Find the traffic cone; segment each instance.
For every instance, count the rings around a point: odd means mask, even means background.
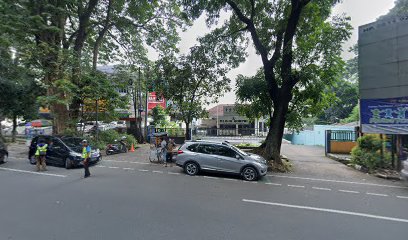
[[[130,152],[134,152],[135,151],[133,142],[131,146]]]

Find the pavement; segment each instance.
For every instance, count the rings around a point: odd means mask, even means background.
[[[318,149],[288,145],[283,145],[283,151],[294,163],[294,172],[286,174],[271,173],[257,182],[246,182],[237,177],[217,174],[201,174],[195,177],[186,176],[180,168],[153,164],[148,161],[149,150],[147,145],[142,146],[133,153],[105,156],[101,162],[91,168],[91,178],[82,179],[83,169],[66,169],[49,166],[47,172],[36,173],[26,159],[25,147],[12,145],[9,149],[12,154],[7,163],[0,165],[0,214],[0,239],[36,240],[59,239],[196,239],[323,239],[384,239],[388,238],[405,239],[408,235],[408,185],[401,182],[393,182],[368,176],[329,159],[322,159]]]

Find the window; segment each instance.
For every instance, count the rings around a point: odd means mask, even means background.
[[[217,153],[217,149],[216,146],[212,145],[199,145],[197,149],[197,150],[199,153],[208,154],[215,154]]]
[[[187,150],[188,150],[192,152],[197,152],[197,148],[198,144],[193,144],[189,146],[188,145]]]
[[[224,156],[227,157],[235,158],[237,154],[235,151],[227,147],[223,146],[219,146],[218,149],[218,155]]]

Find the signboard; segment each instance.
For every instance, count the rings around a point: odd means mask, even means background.
[[[399,98],[379,99],[360,99],[360,109],[362,129],[363,133],[372,133],[395,134],[408,134],[408,97],[403,97]]]
[[[166,107],[166,101],[163,97],[156,94],[156,92],[151,92],[149,93],[148,102],[148,108],[149,112],[151,110],[158,105],[160,105],[164,110]]]

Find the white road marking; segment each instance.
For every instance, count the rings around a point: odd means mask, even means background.
[[[326,191],[330,191],[333,189],[328,188],[314,187],[312,187],[312,189]]]
[[[276,183],[271,183],[269,182],[264,184],[277,186],[282,186],[282,184]]]
[[[129,163],[138,164],[142,164],[147,165],[151,163],[140,162],[130,161],[111,160],[104,160],[106,159],[102,160],[103,161],[111,162],[124,163]]]
[[[123,168],[123,170],[136,170],[133,168]]]
[[[339,183],[354,184],[358,185],[362,185],[375,186],[384,187],[395,188],[408,189],[408,187],[393,185],[387,185],[370,183],[360,182],[356,182],[337,180],[324,179],[314,178],[298,177],[294,176],[290,176],[274,175],[270,174],[266,176],[285,178],[297,179],[315,181],[332,182]]]
[[[358,191],[344,190],[338,190],[339,192],[350,193],[358,194],[359,192]]]
[[[308,210],[323,212],[333,213],[347,215],[358,216],[362,217],[369,218],[384,220],[397,222],[408,223],[408,219],[397,218],[382,216],[363,213],[347,211],[331,209],[313,207],[297,205],[283,204],[284,203],[269,202],[253,200],[246,199],[242,199],[243,202],[253,203],[267,205],[283,207]]]
[[[383,194],[373,193],[368,192],[366,193],[367,195],[380,196],[387,197],[388,195],[387,194]]]
[[[100,165],[95,166],[101,168],[106,168],[106,166]]]
[[[180,173],[168,172],[168,174],[173,175],[180,175]]]
[[[154,173],[163,173],[163,171],[151,171]]]
[[[240,181],[238,179],[226,178],[222,178],[223,180],[230,181]]]
[[[218,179],[220,178],[208,176],[203,176],[204,178],[213,179]]]
[[[0,167],[0,170],[10,171],[14,172],[27,173],[38,175],[50,176],[59,177],[66,177],[66,175],[62,175],[49,173],[41,172],[29,171],[17,169],[8,168]]]
[[[404,199],[408,199],[408,196],[395,196],[398,198]]]
[[[107,168],[114,169],[118,169],[120,167],[109,167]]]
[[[299,188],[303,188],[306,186],[298,185],[287,185],[288,187]]]
[[[143,172],[148,172],[149,170],[142,169],[138,169],[138,171]]]

